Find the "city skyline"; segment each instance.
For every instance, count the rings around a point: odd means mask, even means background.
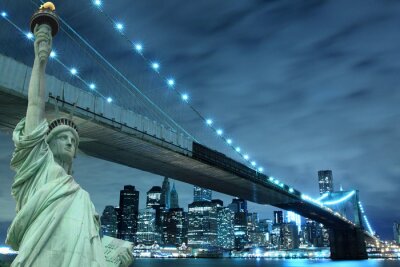
[[[358,189],[373,228],[385,239],[393,239],[393,221],[399,221],[400,207],[390,204],[398,202],[397,188],[400,175],[398,152],[400,148],[399,135],[399,62],[392,59],[399,58],[400,39],[396,29],[400,4],[392,2],[381,3],[357,1],[329,1],[311,4],[304,2],[292,3],[283,1],[279,3],[233,3],[228,8],[220,3],[209,2],[188,4],[177,2],[179,9],[171,3],[164,3],[161,9],[155,0],[136,4],[133,17],[124,5],[104,6],[111,14],[125,18],[127,35],[140,37],[151,55],[160,60],[162,70],[176,77],[176,81],[191,92],[190,101],[213,119],[261,165],[267,173],[311,196],[319,196],[317,171],[327,169],[333,170],[336,189],[340,183],[345,190]],[[126,184],[135,185],[140,192],[148,191],[154,183],[161,186],[163,177],[92,158],[79,154],[74,165],[74,178],[89,192],[99,214],[106,205],[116,205],[116,191]],[[81,3],[88,16],[76,17],[76,3],[61,3],[57,6],[59,13],[125,73],[127,62],[139,62],[128,47],[122,45],[115,33],[87,3]],[[13,172],[8,168],[13,146],[10,134],[0,133],[0,200],[2,211],[0,215],[0,236],[4,239],[5,231],[15,214],[15,203],[10,195]],[[33,45],[2,20],[0,30],[0,51],[28,65],[32,65]],[[35,6],[5,0],[0,6],[21,26],[25,25]],[[181,207],[187,207],[193,197],[192,185],[176,182]],[[54,42],[63,58],[79,59],[71,45],[61,43],[64,34],[60,34]],[[96,70],[92,68],[93,63],[87,61],[79,65],[82,74],[94,78]],[[205,130],[200,121],[184,118],[187,128],[198,125],[200,138]],[[251,210],[269,215],[275,208],[251,204]],[[73,79],[49,65],[49,72],[65,80]],[[231,197],[212,192],[215,198],[227,199]],[[154,88],[166,89],[154,80]],[[210,146],[219,141],[211,136]],[[174,98],[172,111],[178,108]],[[172,94],[166,94],[161,97],[172,98]],[[112,82],[103,86],[112,88]],[[142,192],[139,203],[143,204]]]

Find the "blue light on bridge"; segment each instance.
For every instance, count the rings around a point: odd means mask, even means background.
[[[346,195],[339,199],[331,201],[323,202],[324,205],[333,205],[338,204],[347,200],[355,194],[357,192],[354,190],[350,192]]]
[[[261,167],[259,167],[258,170],[258,172],[263,172],[264,169]]]
[[[90,89],[94,90],[96,87],[97,86],[93,83],[92,82],[89,86]]]
[[[111,97],[108,97],[107,100],[108,103],[111,103],[113,101]]]
[[[188,94],[184,93],[184,95],[183,93],[181,97],[183,101],[187,102],[189,98]]]
[[[31,40],[35,37],[34,36],[31,32],[27,32],[29,33],[26,33],[26,38],[30,40]]]
[[[94,0],[93,3],[95,6],[100,7],[102,4],[103,3],[99,0]]]
[[[123,32],[124,27],[125,26],[121,23],[116,23],[115,26],[116,29],[121,32],[122,30]]]
[[[246,160],[250,159],[248,158],[250,157],[246,154],[242,157]]]
[[[274,180],[274,176],[273,178],[272,176],[267,179],[271,182],[275,181]]]
[[[174,79],[171,79],[171,78],[167,80],[167,84],[171,87],[175,85],[175,83]]]
[[[70,72],[72,75],[76,75],[78,73],[76,68],[72,68],[71,67]]]
[[[240,152],[241,150],[241,148],[240,147],[236,147],[235,150],[236,152]]]
[[[216,131],[217,135],[222,135],[223,133],[224,132],[220,129],[219,129]]]
[[[138,43],[134,45],[135,50],[139,53],[141,53],[143,49],[143,45],[139,43]]]
[[[160,64],[157,62],[153,62],[151,65],[151,66],[154,70],[158,71],[160,67]]]
[[[2,10],[1,15],[3,18],[7,17],[7,13],[3,11]]]
[[[226,141],[228,144],[232,144],[232,140],[231,139],[227,139]]]
[[[211,119],[207,119],[206,122],[207,125],[212,125],[213,124],[213,120]]]
[[[51,50],[50,57],[50,58],[54,58],[58,55],[57,54],[54,50],[52,52]]]
[[[294,191],[294,189],[293,188],[289,188],[288,192],[289,191],[291,193],[295,192]]]
[[[256,166],[256,162],[254,161],[252,161],[251,164],[252,166]]]

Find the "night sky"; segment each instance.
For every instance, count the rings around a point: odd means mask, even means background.
[[[207,117],[212,117],[217,125],[271,175],[314,197],[318,195],[317,170],[332,169],[335,189],[342,185],[345,190],[357,189],[372,226],[383,239],[393,239],[392,226],[394,221],[400,221],[399,189],[400,167],[400,36],[400,2],[395,0],[265,1],[214,0],[192,1],[172,0],[118,1],[104,0],[102,8],[109,16],[125,25],[124,34],[129,40],[142,42],[146,58],[161,63],[160,77],[154,74],[148,65],[116,31],[102,14],[95,9],[90,0],[54,1],[59,15],[113,65],[198,140],[235,158],[224,145],[182,101],[165,86],[164,77],[174,77],[179,90],[188,92],[191,104]],[[133,184],[141,192],[140,207],[145,205],[145,193],[154,185],[161,185],[163,177],[82,155],[74,163],[74,177],[90,194],[98,213],[102,212],[105,205],[118,205],[119,191],[126,184]],[[123,106],[137,108],[139,104],[126,97],[128,92],[114,81],[110,69],[63,26],[66,31],[61,31],[54,39],[53,46],[67,66],[76,66],[82,78],[96,82],[102,94],[112,97]],[[0,133],[0,244],[4,240],[7,228],[15,214],[15,203],[10,194],[13,173],[9,167],[13,146],[10,133]],[[33,48],[31,42],[0,17],[0,52],[28,65],[33,64]],[[35,0],[0,0],[0,11],[7,11],[9,18],[24,30],[28,30],[29,19],[35,8]],[[185,210],[192,199],[193,186],[176,181],[180,204]],[[47,69],[48,73],[78,86],[84,86],[54,62],[50,62]],[[273,207],[250,204],[249,209],[260,213],[260,218],[271,218]],[[213,192],[213,196],[229,204],[232,197]]]

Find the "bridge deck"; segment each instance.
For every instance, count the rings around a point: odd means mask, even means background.
[[[74,119],[78,125],[81,138],[80,149],[88,155],[175,179],[227,194],[232,195],[260,204],[267,204],[294,211],[299,214],[322,223],[329,227],[340,228],[354,228],[355,226],[326,210],[301,199],[300,192],[288,192],[287,188],[283,188],[268,181],[266,175],[238,174],[229,166],[214,164],[201,159],[192,149],[193,144],[185,145],[172,141],[167,141],[156,134],[149,134],[114,118],[107,117],[101,112],[97,113],[90,109],[77,103],[74,109]],[[5,79],[13,79],[6,75],[1,75],[2,69],[0,61],[0,129],[10,131],[25,114],[27,105],[26,93],[20,91],[22,90]],[[73,109],[72,103],[49,95],[47,107],[49,120],[55,116],[53,111],[55,104],[60,107],[60,112],[66,114]],[[27,79],[26,73],[12,76]],[[224,159],[222,153],[219,160]],[[63,86],[64,90],[69,86]],[[64,95],[63,91],[58,95]]]

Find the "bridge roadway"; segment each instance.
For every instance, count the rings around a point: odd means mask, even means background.
[[[83,153],[91,156],[168,177],[261,204],[266,204],[293,211],[303,216],[319,222],[332,229],[348,231],[361,231],[359,227],[331,210],[303,198],[300,192],[278,182],[272,178],[257,172],[240,163],[233,160],[218,152],[198,144],[187,137],[130,111],[125,111],[81,89],[74,87],[51,76],[46,76],[48,95],[46,107],[48,119],[55,118],[55,104],[59,107],[60,113],[66,116],[74,109],[74,120],[77,124],[81,138],[80,149]],[[0,55],[0,130],[11,131],[21,118],[25,116],[27,104],[27,89],[29,82],[31,68],[5,56]],[[362,231],[367,236],[366,231]]]

